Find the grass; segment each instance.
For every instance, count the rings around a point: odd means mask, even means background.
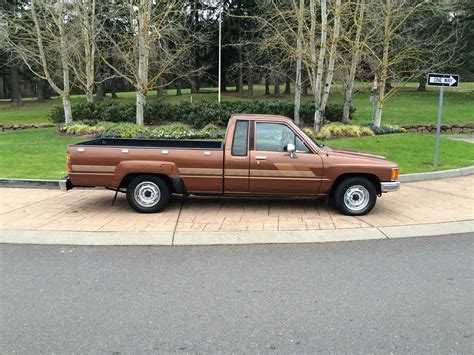
[[[67,145],[75,143],[85,138],[58,136],[53,128],[46,128],[44,129],[34,129],[0,132],[0,177],[5,178],[26,178],[57,179],[67,175],[66,166],[66,151]]]
[[[28,178],[57,179],[66,175],[65,157],[67,145],[86,140],[80,137],[72,137],[58,136],[53,128],[46,128],[42,129],[35,129],[0,132],[0,178]],[[338,147],[371,152],[382,155],[398,163],[402,173],[411,173],[437,170],[432,166],[435,140],[433,135],[411,134],[394,134],[372,137],[348,138],[323,142],[332,147]],[[443,136],[440,147],[440,161],[439,170],[455,168],[472,165],[474,164],[474,144],[449,140]]]
[[[426,134],[414,134],[399,134],[383,135],[372,137],[346,138],[322,142],[333,148],[344,148],[373,153],[384,156],[388,159],[393,161],[399,164],[401,174],[425,172],[439,170],[445,170],[474,165],[474,144],[460,141],[449,140],[446,136],[441,137],[440,145],[439,162],[438,169],[433,166],[435,147],[435,136]]]
[[[383,117],[383,123],[396,124],[436,123],[438,104],[438,89],[429,88],[427,92],[422,93],[416,92],[416,83],[407,83],[405,87],[401,88],[397,93],[385,102]],[[7,100],[0,100],[0,124],[41,123],[49,123],[48,115],[53,105],[61,105],[61,100],[57,97],[39,104],[35,99],[25,99],[25,104],[21,107],[11,107]],[[443,118],[443,123],[461,123],[474,122],[474,83],[461,83],[461,87],[457,89],[446,89],[445,96]],[[356,109],[354,124],[368,124],[371,120],[371,105],[369,98],[371,94],[366,91],[369,86],[363,83],[358,83],[357,90],[365,90],[355,94],[353,98],[353,105]],[[172,103],[183,101],[217,100],[217,93],[215,89],[205,89],[206,93],[191,95],[189,89],[183,89],[183,96],[175,96],[175,89],[167,90],[163,100]],[[255,86],[255,99],[270,99],[293,100],[293,95],[283,95],[278,98],[263,95],[264,86]],[[343,98],[341,86],[335,85],[329,102],[341,105]],[[135,92],[124,92],[118,94],[120,102],[135,102]],[[247,100],[239,98],[234,92],[223,93],[222,99],[226,101]],[[73,103],[85,102],[85,95],[76,95],[71,98]],[[156,92],[150,92],[148,96],[149,103],[156,100]],[[304,101],[312,100],[312,95],[302,97]]]

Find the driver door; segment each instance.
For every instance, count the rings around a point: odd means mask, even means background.
[[[249,189],[249,193],[268,195],[315,195],[318,193],[322,174],[322,160],[320,156],[309,149],[298,136],[294,133],[292,129],[284,123],[270,122],[263,121],[261,122],[256,122],[255,133],[255,149],[250,151],[250,166]],[[296,148],[296,157],[293,159],[287,151],[288,142],[294,144]]]

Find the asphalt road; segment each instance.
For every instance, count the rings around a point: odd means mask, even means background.
[[[0,348],[2,353],[56,353],[85,352],[104,353],[201,352],[352,353],[474,353],[474,297],[473,276],[474,234],[453,236],[303,245],[276,245],[212,247],[80,247],[0,245]]]

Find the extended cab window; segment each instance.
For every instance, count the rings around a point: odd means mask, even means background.
[[[239,120],[236,124],[233,140],[232,147],[232,156],[247,156],[248,131],[249,121]]]
[[[305,153],[310,151],[305,144],[298,138],[290,128],[283,124],[275,123],[257,123],[256,136],[256,151],[266,151],[283,152],[287,151],[287,145],[290,143],[295,145],[297,152],[301,152]]]

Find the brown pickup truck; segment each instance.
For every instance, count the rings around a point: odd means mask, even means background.
[[[396,191],[399,187],[397,164],[375,155],[334,149],[314,143],[290,118],[270,115],[233,115],[229,122],[224,141],[153,140],[149,139],[115,139],[101,138],[69,146],[67,157],[68,176],[67,188],[91,186],[107,187],[116,191],[126,192],[128,201],[136,211],[145,213],[158,212],[166,206],[172,193],[182,194],[240,196],[298,196],[329,197],[341,213],[349,215],[364,215],[373,209],[377,199],[383,192]]]

